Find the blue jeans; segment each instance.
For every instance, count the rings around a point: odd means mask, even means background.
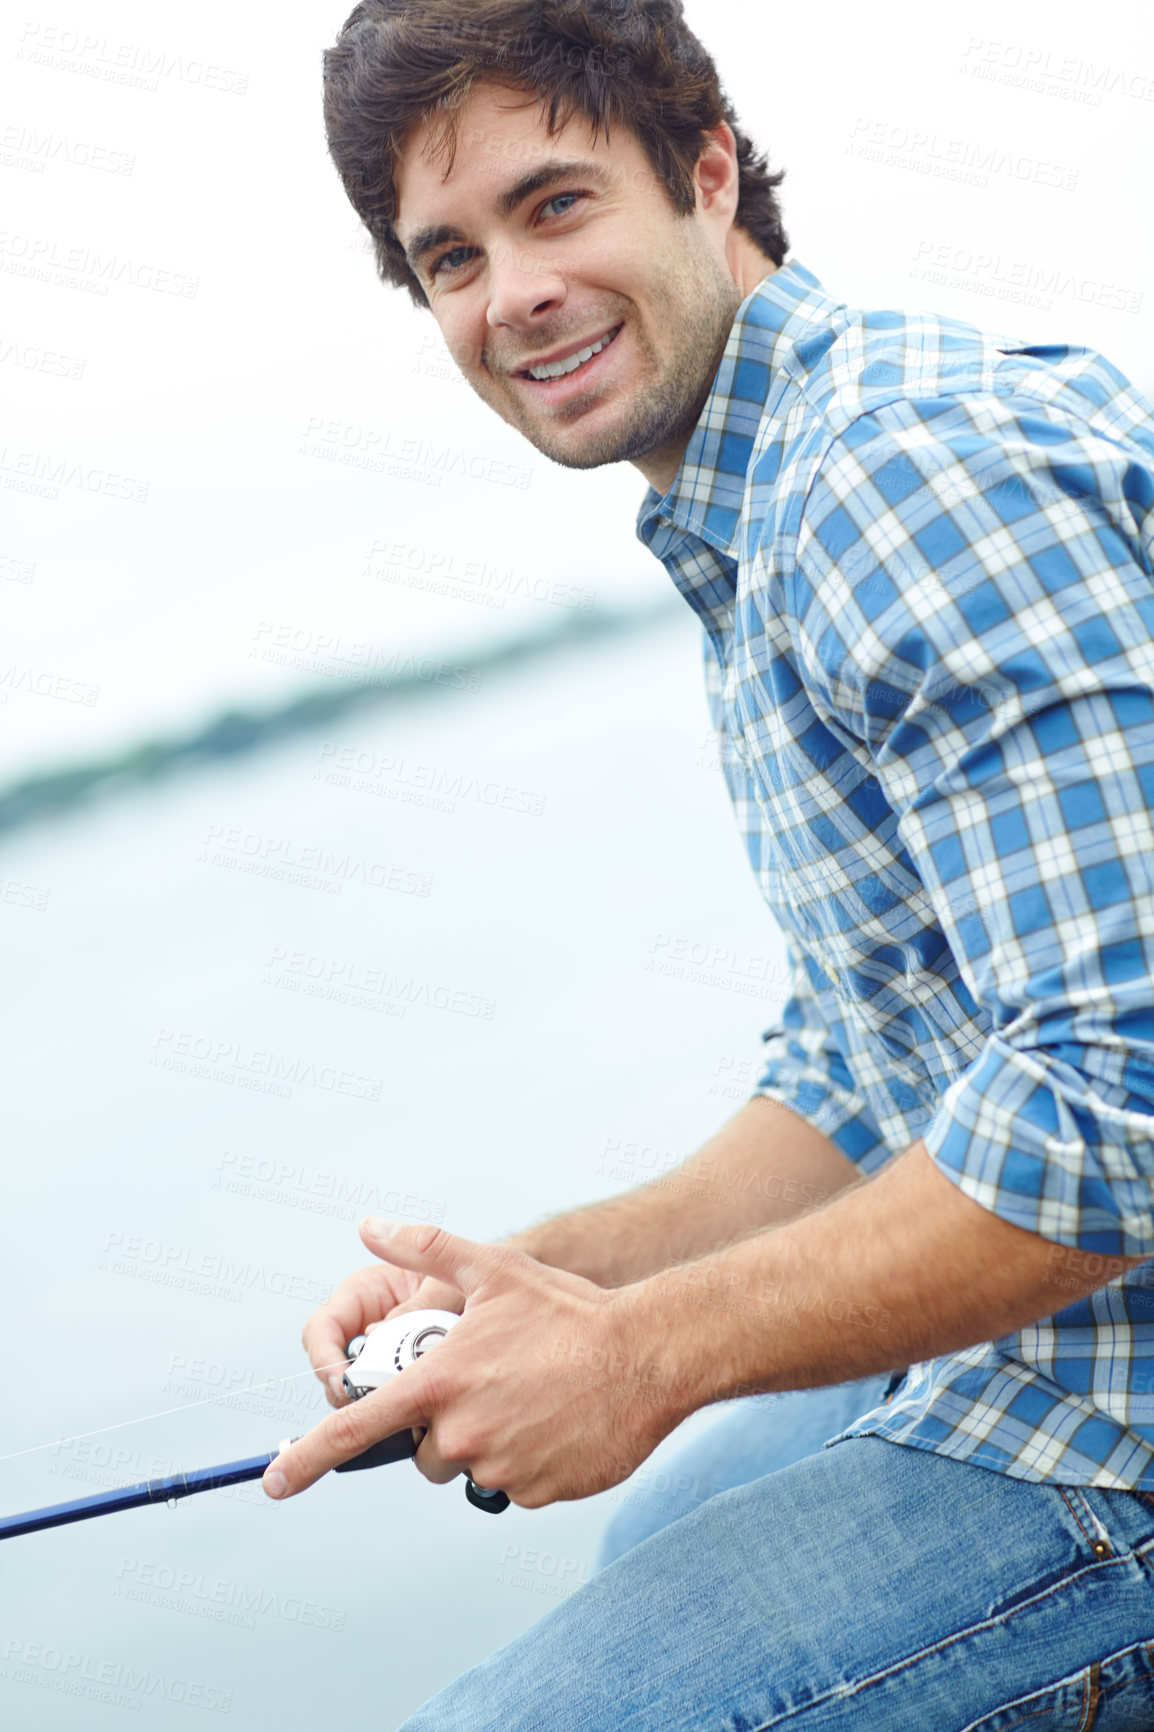
[[[823,1451],[821,1443],[882,1399],[883,1381],[735,1403],[679,1457],[634,1476],[608,1535],[605,1568],[540,1622],[417,1711],[402,1732],[812,1732],[1011,1732],[1150,1732],[1154,1725],[1154,1505],[1134,1494],[1031,1483],[875,1437],[852,1438]]]

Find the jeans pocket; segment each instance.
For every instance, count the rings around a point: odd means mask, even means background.
[[[1010,1732],[1020,1727],[1026,1732],[1121,1732],[1150,1732],[1154,1725],[1154,1643],[1143,1640],[1039,1690],[1016,1697],[961,1728],[959,1732]]]
[[[1101,1667],[1096,1663],[1073,1675],[1039,1690],[1004,1703],[992,1712],[967,1724],[960,1732],[1011,1732],[1019,1727],[1031,1732],[1088,1732],[1095,1726],[1101,1701]]]

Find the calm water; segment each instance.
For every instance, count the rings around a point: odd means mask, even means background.
[[[707,735],[696,629],[687,613],[648,635],[553,660],[482,688],[370,714],[234,769],[208,771],[23,835],[4,855],[9,1073],[2,1277],[7,1311],[2,1509],[17,1510],[170,1470],[257,1453],[324,1414],[298,1342],[316,1297],[366,1258],[354,1230],[363,1212],[441,1212],[451,1228],[481,1239],[629,1185],[688,1152],[739,1106],[762,1029],[773,1020],[779,945],[748,874]],[[12,1728],[187,1727],[228,1706],[232,1724],[310,1727],[336,1707],[390,1728],[440,1685],[536,1620],[588,1573],[614,1496],[490,1520],[404,1466],[323,1483],[281,1509],[250,1487],[12,1541],[0,1550],[0,1712]],[[228,1391],[232,1398],[127,1426],[123,1423]],[[21,1456],[12,1453],[104,1426],[118,1429]],[[245,1085],[283,1076],[274,1094]],[[709,956],[709,984],[691,974]]]

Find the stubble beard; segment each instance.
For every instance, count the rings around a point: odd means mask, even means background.
[[[581,439],[581,422],[598,412],[586,400],[572,405],[569,434],[564,433],[563,408],[552,425],[523,412],[520,402],[504,396],[501,401],[482,393],[497,413],[519,430],[544,456],[565,467],[581,471],[619,462],[634,462],[687,443],[698,420],[719,365],[742,297],[732,276],[711,253],[701,250],[674,278],[660,304],[655,303],[654,317],[660,328],[677,334],[663,364],[652,341],[627,317],[630,340],[639,345],[643,377],[652,378],[651,387],[622,405],[613,425],[601,425]]]

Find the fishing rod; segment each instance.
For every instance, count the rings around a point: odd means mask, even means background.
[[[270,1464],[296,1439],[286,1439],[271,1451],[237,1461],[145,1481],[67,1502],[0,1518],[0,1540],[151,1504],[170,1503],[188,1496],[260,1479]],[[346,1351],[350,1362],[341,1379],[349,1398],[359,1399],[412,1365],[447,1334],[459,1320],[458,1314],[437,1310],[421,1310],[405,1314],[350,1342]],[[334,1470],[339,1473],[371,1468],[411,1458],[417,1448],[411,1428],[384,1438]],[[465,1490],[469,1503],[489,1513],[499,1514],[510,1505],[505,1492],[479,1487],[468,1477]]]

